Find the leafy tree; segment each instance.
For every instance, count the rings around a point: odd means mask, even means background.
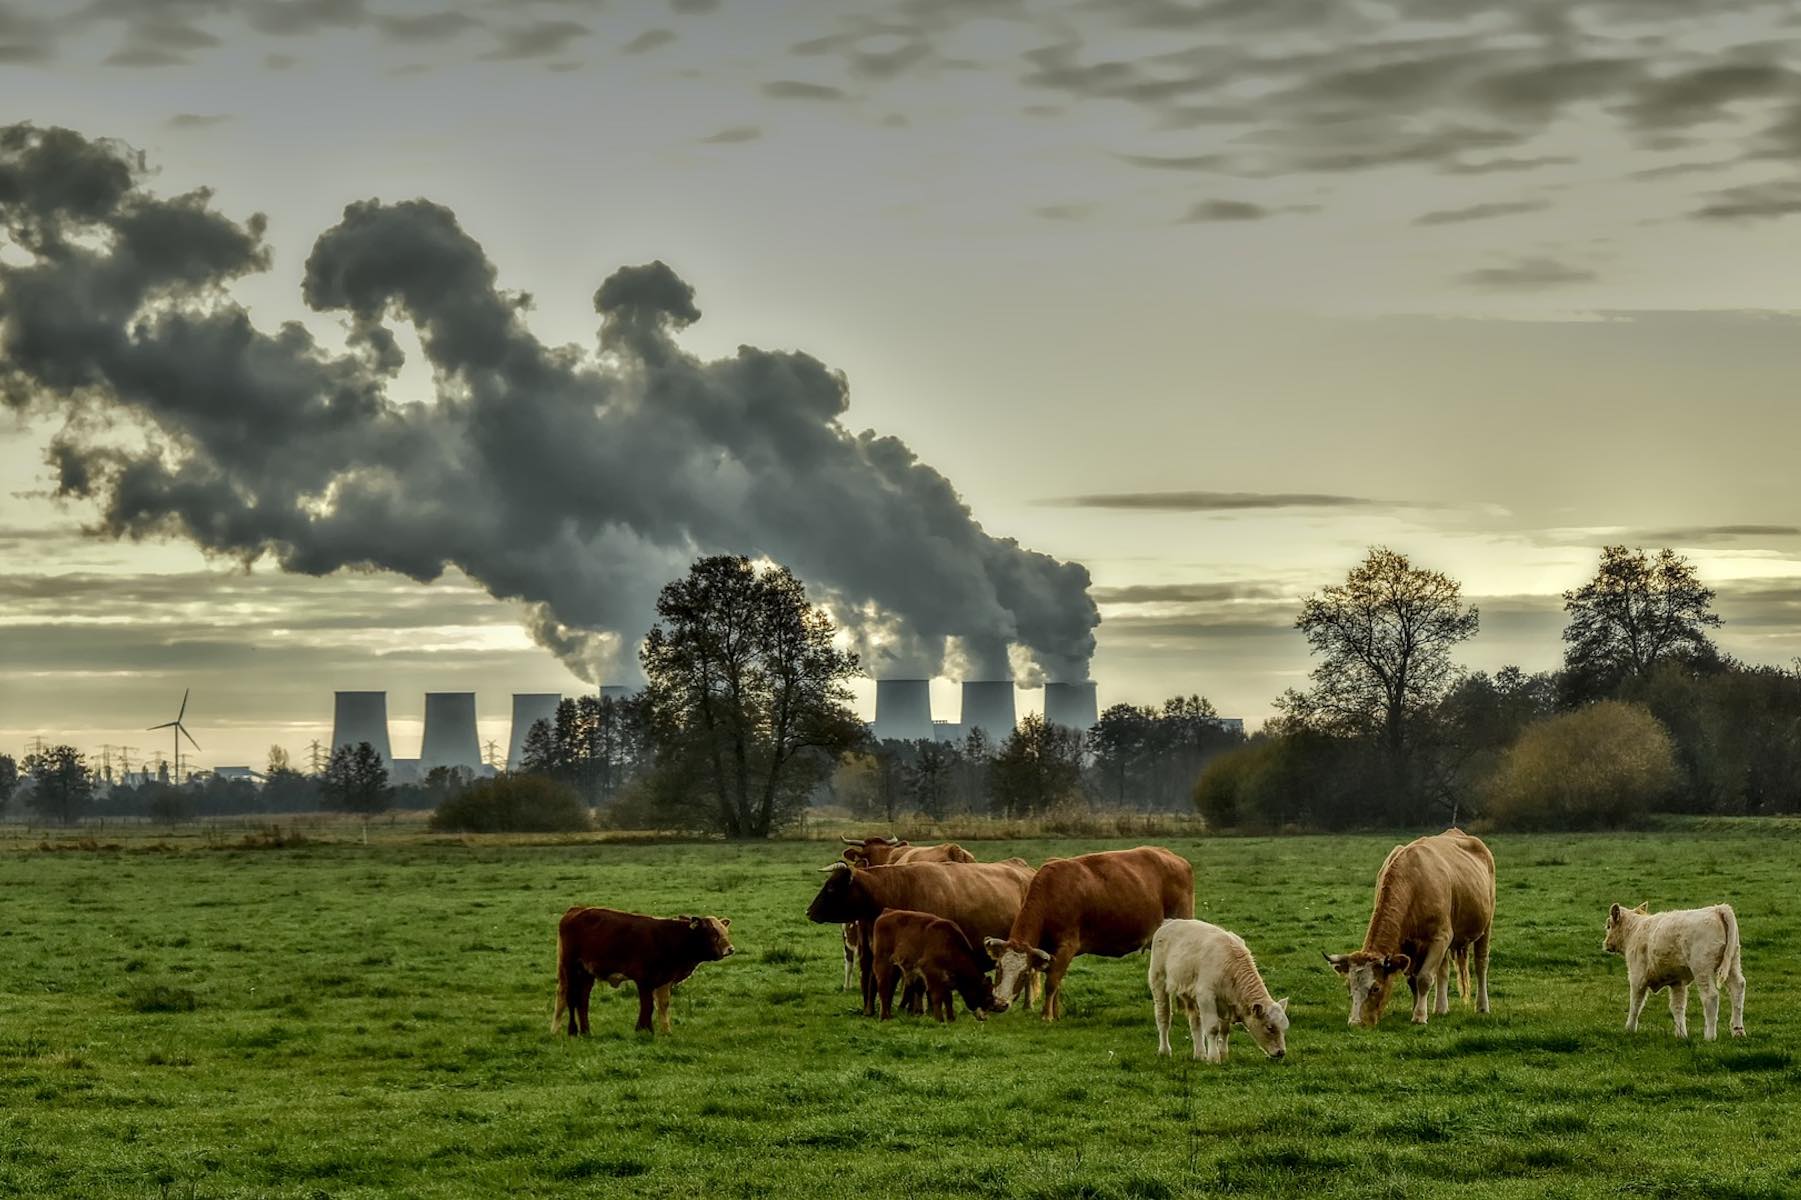
[[[1044,721],[1038,714],[1030,714],[1018,724],[994,756],[987,779],[994,812],[1010,817],[1039,814],[1080,795],[1083,766],[1083,736],[1077,731]]]
[[[1555,712],[1557,679],[1548,673],[1528,674],[1510,665],[1492,675],[1480,671],[1460,678],[1442,700],[1433,725],[1438,753],[1426,764],[1430,775],[1426,781],[1448,808],[1454,824],[1494,770],[1502,753],[1513,744],[1525,729]]]
[[[834,645],[835,628],[826,613],[808,603],[802,583],[783,566],[759,569],[744,556],[722,555],[697,559],[687,576],[666,586],[658,598],[659,623],[650,631],[640,655],[649,681],[645,692],[659,771],[672,770],[704,780],[714,828],[732,838],[767,837],[790,822],[840,753],[866,738],[866,729],[849,706],[848,680],[857,672],[856,656]]]
[[[1644,704],[1670,733],[1683,782],[1673,806],[1689,811],[1745,815],[1801,812],[1801,671],[1727,663],[1720,669],[1700,672],[1672,659],[1622,686],[1621,698]]]
[[[267,766],[265,777],[269,776],[281,771],[287,771],[291,769],[291,763],[288,751],[283,746],[271,744],[268,751]]]
[[[1322,731],[1376,737],[1397,765],[1404,756],[1421,715],[1430,712],[1456,678],[1452,648],[1477,633],[1478,609],[1464,604],[1459,583],[1442,573],[1414,568],[1406,556],[1379,546],[1340,585],[1330,586],[1306,600],[1295,624],[1321,660],[1312,673],[1313,686],[1305,693],[1288,692],[1278,704],[1290,716]]]
[[[389,786],[389,773],[379,754],[369,742],[361,742],[353,746],[346,744],[335,748],[320,781],[321,796],[327,807],[367,815],[380,811],[388,805],[392,792]]]
[[[534,722],[522,747],[521,772],[557,779],[576,789],[590,804],[607,804],[636,774],[648,765],[650,754],[642,699],[585,696],[560,701],[553,719]]]
[[[28,801],[34,809],[48,819],[54,819],[65,825],[71,824],[84,813],[93,801],[95,782],[94,775],[84,756],[72,746],[64,744],[51,747],[42,753],[28,756],[24,767],[34,783]]]
[[[17,788],[19,780],[19,772],[16,760],[8,755],[0,755],[0,811],[4,809]]]
[[[1152,709],[1117,703],[1102,712],[1097,723],[1087,734],[1090,749],[1094,756],[1094,771],[1104,795],[1119,808],[1128,807],[1129,798],[1149,791],[1148,781],[1156,739],[1157,713]]]
[[[1614,701],[1604,701],[1536,723],[1507,752],[1488,788],[1485,811],[1498,827],[1508,829],[1584,829],[1621,826],[1639,817],[1675,789],[1679,778],[1670,736],[1645,707]]]
[[[911,744],[914,748],[911,758],[904,766],[905,784],[918,808],[934,820],[942,819],[949,811],[953,799],[958,752],[955,746],[930,739],[923,739]]]
[[[1719,656],[1705,630],[1720,626],[1720,617],[1711,610],[1715,593],[1700,582],[1693,564],[1670,549],[1661,550],[1654,560],[1644,550],[1611,545],[1603,549],[1597,575],[1583,586],[1564,593],[1565,609],[1570,618],[1565,630],[1565,701],[1575,703],[1614,694],[1625,680],[1640,678],[1666,660],[1711,665]]]
[[[262,807],[267,811],[278,813],[308,811],[318,808],[320,801],[319,782],[290,768],[273,766],[266,776],[262,794]]]

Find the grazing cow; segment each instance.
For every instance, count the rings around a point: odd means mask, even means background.
[[[1060,983],[1073,958],[1083,953],[1119,958],[1147,947],[1164,919],[1192,917],[1194,909],[1193,868],[1186,860],[1164,848],[1149,846],[1047,861],[1038,871],[1018,915],[1005,937],[989,937],[984,946],[998,964],[996,991],[1002,1009],[1018,997],[1033,972],[1045,972],[1043,1019],[1051,1022],[1061,1015]]]
[[[700,963],[721,960],[735,953],[727,933],[731,920],[709,916],[654,917],[605,908],[576,906],[567,910],[559,923],[556,1002],[552,1022],[553,1033],[566,1010],[568,1035],[589,1034],[589,999],[596,979],[617,987],[628,979],[636,984],[640,1004],[636,1030],[651,1031],[653,999],[664,1033],[670,1032],[669,1006],[672,988],[689,977]]]
[[[864,867],[923,862],[976,862],[975,856],[955,843],[948,842],[933,846],[913,846],[904,839],[896,840],[881,836],[872,836],[859,840],[839,835],[846,846],[841,857],[850,865]],[[841,990],[848,990],[856,970],[860,950],[858,926],[854,923],[844,925],[844,974]]]
[[[1011,928],[1033,877],[1032,869],[1020,859],[999,863],[923,863],[858,869],[840,861],[827,868],[828,877],[806,912],[814,923],[856,923],[860,926],[859,945],[867,947],[873,922],[886,909],[906,909],[943,917],[956,923],[973,945],[981,945],[983,938]],[[871,957],[861,955],[863,1014],[874,1015],[876,1005]]]
[[[1345,955],[1323,955],[1345,980],[1350,994],[1349,1025],[1377,1025],[1396,975],[1404,973],[1414,996],[1412,1022],[1425,1025],[1435,989],[1437,1015],[1448,1014],[1451,963],[1458,967],[1460,993],[1467,1002],[1470,995],[1470,958],[1474,958],[1476,1009],[1483,1014],[1489,1011],[1488,974],[1490,939],[1495,900],[1494,858],[1482,841],[1453,827],[1439,835],[1420,838],[1390,852],[1379,873],[1373,910],[1361,950]]]
[[[961,997],[978,1020],[986,1020],[986,1013],[994,1008],[994,995],[987,973],[990,964],[986,956],[974,948],[957,923],[925,913],[903,910],[887,910],[873,924],[871,956],[882,1021],[890,1019],[897,984],[909,991],[923,990],[927,1011],[943,1023],[954,1020],[953,992]]]
[[[1667,987],[1676,1037],[1687,1038],[1687,991],[1691,981],[1701,993],[1704,1016],[1704,1040],[1713,1041],[1717,1036],[1720,982],[1726,983],[1731,999],[1730,1033],[1735,1037],[1745,1036],[1743,1010],[1745,983],[1740,960],[1740,937],[1734,910],[1726,903],[1707,908],[1649,913],[1644,905],[1629,910],[1616,903],[1610,907],[1603,950],[1626,958],[1630,997],[1625,1030],[1636,1032],[1639,1015],[1650,993]]]
[[[1172,1007],[1184,1010],[1189,1019],[1194,1058],[1222,1064],[1227,1059],[1229,1034],[1234,1023],[1245,1029],[1270,1059],[1285,1057],[1285,1034],[1288,1027],[1287,998],[1272,999],[1245,943],[1238,935],[1200,920],[1168,920],[1153,935],[1148,976],[1161,1055],[1172,1054],[1169,1033]]]

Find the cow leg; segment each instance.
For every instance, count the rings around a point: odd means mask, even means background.
[[[570,1036],[587,1036],[589,1032],[589,1007],[591,993],[596,981],[595,976],[580,966],[571,968],[568,991],[569,1013],[567,1031]]]
[[[875,986],[880,1005],[880,1020],[892,1020],[894,995],[901,976],[900,970],[891,962],[885,962],[875,969]]]
[[[1485,931],[1476,941],[1472,949],[1474,960],[1474,978],[1476,993],[1476,1007],[1478,1013],[1485,1014],[1490,1011],[1488,986],[1490,935]]]
[[[658,1023],[665,1034],[671,1033],[670,1009],[673,984],[666,984],[659,988],[655,989],[653,994],[657,1013]]]
[[[930,990],[930,1002],[933,1014],[939,1021],[947,1023],[955,1021],[955,1015],[950,988],[946,985],[940,984]]]
[[[1190,1028],[1193,1060],[1198,1061],[1211,1058],[1211,1048],[1208,1028],[1203,1019],[1201,1009],[1198,1003],[1193,1003],[1186,1008]]]
[[[639,1013],[637,1023],[635,1027],[638,1032],[649,1032],[653,1031],[652,1016],[654,997],[654,991],[642,981],[638,981]]]
[[[1637,978],[1629,978],[1629,999],[1626,1029],[1628,1033],[1636,1032],[1640,1015],[1650,993],[1642,980]]]
[[[1169,994],[1165,988],[1159,986],[1154,988],[1152,993],[1154,1017],[1158,1035],[1158,1055],[1169,1056],[1172,1052],[1169,1037],[1171,1015]]]
[[[1223,1064],[1228,1059],[1230,1026],[1228,1022],[1216,1019],[1210,1032],[1211,1050],[1210,1061]]]
[[[1454,965],[1452,958],[1448,955],[1441,964],[1441,968],[1435,982],[1436,1000],[1434,1008],[1434,1015],[1447,1015],[1449,1011],[1449,1001],[1450,979]]]
[[[1672,983],[1670,988],[1669,1005],[1674,1022],[1676,1037],[1685,1039],[1688,1035],[1686,1013],[1687,1015],[1688,985],[1683,982]]]
[[[1704,1017],[1704,1041],[1714,1041],[1717,1037],[1719,1001],[1719,990],[1716,982],[1710,974],[1703,974],[1696,979],[1696,986],[1700,994]]]
[[[841,991],[849,989],[857,967],[858,957],[856,925],[844,927],[842,939],[845,964]]]
[[[1439,1014],[1448,1013],[1448,994],[1444,987],[1448,962],[1449,935],[1439,935],[1426,949],[1414,990],[1414,1002],[1413,1023],[1426,1024],[1434,993],[1438,994],[1440,1005]]]
[[[1075,954],[1073,948],[1060,947],[1045,971],[1045,994],[1043,1010],[1043,1020],[1054,1021],[1062,1017],[1063,1009],[1061,987],[1064,976]]]
[[[859,932],[858,958],[859,960],[863,1016],[875,1016],[875,987],[871,948],[871,930],[869,922],[858,922]]]

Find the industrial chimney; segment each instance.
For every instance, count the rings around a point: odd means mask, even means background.
[[[1098,721],[1096,686],[1093,682],[1050,682],[1045,685],[1044,706],[1044,718],[1046,722],[1084,732],[1092,728]]]
[[[931,712],[929,679],[883,679],[876,682],[876,707],[873,731],[877,740],[898,740],[907,741],[930,740],[935,736]]]
[[[513,695],[512,721],[506,769],[510,772],[519,770],[523,763],[524,744],[533,725],[540,719],[554,723],[557,708],[562,698],[558,693],[518,693]]]
[[[437,767],[461,767],[477,773],[482,765],[476,719],[475,694],[471,692],[427,693],[425,699],[424,730],[418,769],[422,777]]]
[[[962,709],[961,728],[966,737],[975,728],[982,728],[991,742],[998,743],[1011,735],[1016,725],[1014,683],[1010,680],[965,681],[962,686]]]
[[[331,744],[334,751],[339,747],[367,742],[376,750],[385,765],[392,766],[393,761],[389,736],[385,692],[378,691],[340,692],[335,693],[333,734]]]

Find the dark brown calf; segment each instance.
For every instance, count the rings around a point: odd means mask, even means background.
[[[688,978],[700,963],[724,959],[734,953],[727,932],[731,920],[706,916],[661,918],[597,907],[576,906],[567,910],[559,923],[556,1002],[552,1022],[553,1033],[567,1010],[567,1034],[589,1034],[589,999],[597,979],[616,987],[629,979],[636,984],[640,1003],[636,1030],[651,1031],[653,999],[665,1033],[670,1031],[669,1006],[672,987]]]
[[[923,989],[929,1012],[942,1022],[954,1020],[953,992],[960,996],[980,1021],[994,1008],[994,995],[987,974],[988,958],[974,949],[956,923],[921,912],[899,910],[886,912],[875,921],[872,936],[872,960],[883,1021],[891,1018],[896,986],[904,981],[908,996],[917,988]]]

